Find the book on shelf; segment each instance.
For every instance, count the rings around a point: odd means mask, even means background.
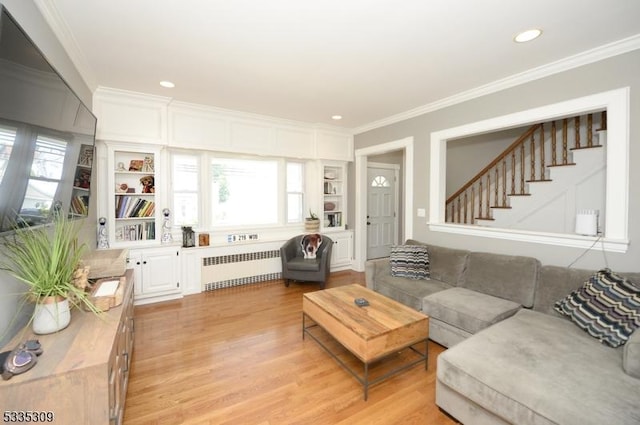
[[[155,203],[156,202],[141,198],[135,198],[127,196],[118,196],[116,203],[116,218],[141,218],[152,217],[155,211]]]
[[[116,239],[119,241],[132,241],[151,240],[155,239],[155,223],[151,222],[144,222],[146,223],[130,224],[125,225],[117,227],[116,234]]]
[[[73,196],[71,200],[71,211],[73,214],[84,215],[88,215],[88,196]]]

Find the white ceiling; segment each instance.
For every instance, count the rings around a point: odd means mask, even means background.
[[[637,49],[640,45],[640,1],[634,0],[394,0],[108,0],[35,0],[91,88],[103,86],[166,96],[178,100],[308,122],[342,126],[358,130],[392,117],[525,72],[623,39]],[[527,44],[516,44],[511,40],[518,31],[534,27],[544,30],[541,38]],[[159,80],[171,80],[177,85],[173,90],[160,87]],[[345,117],[339,123],[330,119],[335,113]]]

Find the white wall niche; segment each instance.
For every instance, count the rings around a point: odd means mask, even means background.
[[[626,87],[501,116],[431,133],[430,148],[430,201],[428,221],[429,230],[434,231],[555,245],[589,249],[597,238],[580,235],[525,231],[513,229],[499,229],[469,225],[445,223],[446,177],[446,150],[448,141],[470,136],[596,111],[607,110],[607,159],[604,234],[601,241],[603,249],[614,252],[626,252],[629,244],[628,235],[629,179],[629,105],[630,89]]]

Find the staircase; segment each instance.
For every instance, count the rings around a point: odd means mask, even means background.
[[[589,114],[532,125],[514,142],[451,196],[446,201],[446,222],[453,223],[559,233],[573,232],[576,208],[593,209],[595,204],[604,206],[606,163],[606,149],[604,143],[606,135],[606,111],[597,115]],[[598,131],[593,129],[599,125]]]

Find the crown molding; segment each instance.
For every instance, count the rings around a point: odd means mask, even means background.
[[[428,113],[484,96],[575,68],[640,49],[640,33],[636,35],[623,39],[544,65],[522,72],[464,92],[459,93],[413,109],[352,129],[354,136],[374,129],[393,124]]]
[[[53,2],[46,0],[33,0],[45,20],[51,28],[53,32],[58,39],[86,85],[93,92],[98,86],[95,74],[85,57],[68,25]]]

